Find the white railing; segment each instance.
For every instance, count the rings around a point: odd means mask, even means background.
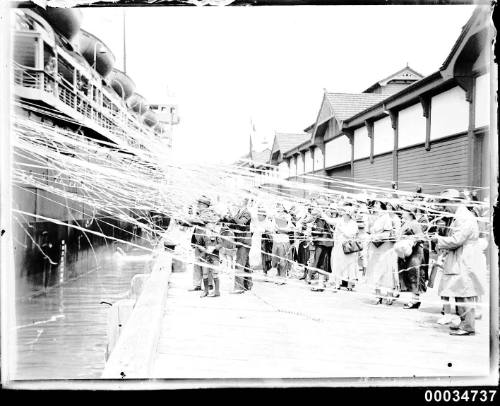
[[[105,95],[102,98],[103,102],[102,106],[82,92],[73,90],[72,87],[44,71],[26,67],[14,62],[14,83],[24,88],[36,89],[43,92],[54,96],[64,104],[85,117],[90,119],[96,124],[104,130],[120,137],[129,145],[138,146],[137,140],[129,136],[131,132],[136,132],[149,137],[155,136],[153,130],[147,129],[130,113],[122,107],[116,105],[110,98]]]

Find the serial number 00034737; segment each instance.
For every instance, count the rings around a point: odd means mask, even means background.
[[[435,389],[433,390],[425,390],[424,397],[426,402],[476,402],[493,403],[497,390],[493,389],[489,390],[485,389],[472,390],[468,389],[458,389],[452,390]]]

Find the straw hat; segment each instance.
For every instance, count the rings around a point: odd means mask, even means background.
[[[326,207],[330,204],[329,203],[327,200],[322,197],[318,198],[316,202],[318,206],[322,207]]]
[[[208,206],[212,205],[211,204],[211,200],[207,196],[203,195],[202,196],[198,198],[197,203],[200,204],[204,204]]]
[[[341,209],[341,213],[344,214],[348,214],[351,219],[354,217],[355,211],[354,207],[349,205],[350,206],[343,206]]]
[[[458,190],[454,189],[447,189],[443,191],[440,196],[439,199],[440,202],[446,200],[460,200],[461,198],[460,192]]]

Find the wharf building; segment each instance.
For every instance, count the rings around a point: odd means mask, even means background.
[[[430,75],[424,77],[408,66],[381,80],[360,93],[338,93],[325,91],[315,122],[299,134],[276,134],[269,163],[274,166],[273,175],[283,179],[307,181],[303,176],[314,174],[356,182],[374,187],[392,188],[413,192],[420,186],[424,194],[438,194],[445,188],[466,189],[477,193],[480,200],[488,197],[490,158],[489,146],[492,87],[489,73],[492,66],[491,48],[493,38],[489,7],[477,7],[439,69]]]

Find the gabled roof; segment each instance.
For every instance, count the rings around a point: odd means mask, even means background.
[[[477,6],[474,10],[473,14],[464,26],[452,49],[440,68],[441,75],[446,78],[451,78],[455,76],[455,67],[479,57],[480,52],[485,49],[492,40],[495,31],[491,17],[491,9],[487,6]],[[464,75],[460,73],[456,76],[460,77]]]
[[[455,42],[450,52],[440,68],[440,70],[446,69],[453,58],[459,49],[461,44],[471,28],[474,24],[486,18],[489,14],[489,7],[485,7],[478,6],[474,10],[471,16],[467,22],[462,28],[462,30],[459,36]]]
[[[267,148],[262,151],[259,152],[255,151],[252,152],[252,160],[253,160],[255,164],[267,164],[269,161],[271,153],[271,148]]]
[[[313,131],[315,124],[316,123],[313,123],[311,124],[303,130],[303,131],[307,133],[311,133]]]
[[[358,120],[358,118],[382,108],[383,108],[385,104],[388,108],[392,108],[391,104],[398,100],[403,99],[405,95],[411,94],[413,92],[418,92],[418,89],[422,88],[429,85],[436,86],[434,83],[441,82],[442,78],[439,71],[427,76],[420,80],[411,84],[405,88],[394,94],[389,95],[385,95],[385,98],[369,107],[344,120],[344,127],[349,127],[352,123],[354,121]]]
[[[345,120],[366,109],[382,101],[389,96],[385,94],[359,93],[361,94],[349,93],[333,93],[327,92],[325,95],[333,111],[333,116],[338,120]]]
[[[416,81],[421,79],[425,77],[408,66],[407,66],[402,69],[375,83],[364,91],[363,93],[367,93],[370,92],[378,87],[382,87],[387,85],[391,80],[411,80]]]
[[[310,134],[304,133],[275,133],[275,141],[273,147],[273,152],[280,150],[282,154],[283,154],[310,139]]]
[[[490,9],[486,6],[477,6],[471,17],[463,27],[461,33],[457,39],[450,53],[439,70],[413,83],[396,93],[391,95],[386,95],[386,99],[375,104],[369,107],[346,120],[347,127],[361,124],[360,121],[374,115],[378,114],[377,112],[388,109],[395,108],[400,105],[404,105],[416,100],[431,89],[441,86],[449,80],[453,78],[453,64],[456,59],[463,50],[464,45],[468,37],[482,30],[488,29],[491,23],[488,17],[490,14]],[[469,52],[468,57],[472,56]]]

